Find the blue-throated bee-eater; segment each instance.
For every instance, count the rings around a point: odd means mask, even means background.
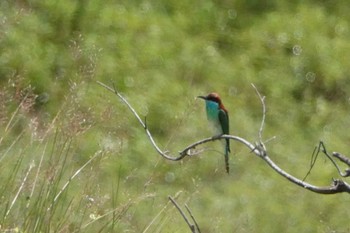
[[[229,119],[228,112],[225,108],[218,94],[216,93],[211,93],[206,96],[198,96],[198,98],[204,99],[206,104],[206,111],[208,120],[213,124],[215,130],[217,131],[218,135],[227,134],[228,136],[229,132]],[[230,144],[229,139],[225,139],[225,164],[227,173],[229,173],[229,160]]]

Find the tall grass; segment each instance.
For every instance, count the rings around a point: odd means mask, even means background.
[[[62,106],[53,117],[47,118],[51,121],[45,122],[36,105],[36,97],[31,86],[20,90],[18,96],[14,95],[10,85],[0,88],[2,118],[0,126],[1,133],[0,142],[0,210],[0,231],[31,232],[116,232],[127,229],[132,229],[133,213],[129,213],[131,207],[136,206],[145,200],[154,198],[155,194],[147,191],[139,192],[130,191],[135,187],[129,186],[123,190],[125,182],[133,171],[126,171],[120,164],[119,169],[106,179],[105,171],[102,167],[109,163],[108,159],[115,154],[108,145],[91,146],[91,139],[87,140],[84,135],[93,131],[94,119],[86,111],[80,108],[75,87],[68,93]],[[156,220],[159,216],[148,216],[150,222],[147,220],[138,227],[144,228],[144,233],[154,229],[161,231],[165,225]],[[149,182],[151,178],[147,177],[145,182]]]
[[[10,93],[6,87],[1,90],[3,98],[11,100],[2,105],[2,113],[6,112],[9,117],[5,119],[5,113],[1,127],[0,150],[0,165],[1,173],[0,180],[1,184],[0,189],[0,207],[1,211],[0,220],[0,231],[39,232],[76,232],[85,231],[93,226],[100,230],[110,227],[114,228],[124,212],[127,211],[129,205],[117,205],[116,200],[119,190],[114,187],[111,192],[112,208],[101,215],[95,216],[91,210],[95,200],[86,194],[94,187],[96,174],[92,169],[99,165],[102,158],[107,155],[108,151],[96,150],[93,154],[81,156],[84,160],[79,162],[76,156],[78,146],[73,143],[80,134],[65,130],[64,125],[72,131],[73,124],[72,119],[66,119],[67,112],[59,111],[52,121],[41,128],[32,126],[40,121],[35,115],[35,96],[30,88],[26,90],[26,94],[21,94],[18,102]],[[17,107],[12,107],[17,101]]]

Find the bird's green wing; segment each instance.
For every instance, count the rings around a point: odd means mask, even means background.
[[[220,109],[219,112],[219,120],[222,128],[223,134],[229,134],[229,118],[227,112],[223,111],[225,110]]]
[[[219,119],[222,129],[223,134],[229,134],[229,120],[228,113],[225,111],[221,109],[219,111]],[[227,173],[229,173],[229,157],[228,153],[230,152],[230,143],[229,139],[225,139],[226,143],[225,150],[225,164]]]

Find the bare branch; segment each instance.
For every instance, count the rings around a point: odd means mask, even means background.
[[[192,155],[188,152],[192,149],[193,149],[199,145],[212,141],[228,138],[239,142],[243,144],[248,147],[251,151],[255,153],[256,155],[261,156],[263,155],[261,151],[256,146],[244,139],[240,137],[231,135],[219,135],[217,136],[204,139],[203,139],[192,144],[188,146],[182,151],[179,152],[179,154],[183,156],[188,155]]]
[[[123,96],[114,88],[114,89],[106,85],[101,82],[97,81],[97,83],[105,88],[110,91],[114,93],[126,104],[129,109],[137,119],[146,132],[147,135],[152,144],[158,153],[163,157],[169,160],[176,161],[183,159],[186,155],[187,154],[180,154],[180,156],[176,157],[168,156],[167,153],[162,151],[155,142],[154,138],[153,137],[147,127],[146,123],[143,122],[140,117],[135,110]]]
[[[255,154],[260,155],[261,150],[257,150],[259,149],[254,145],[246,140],[237,136],[227,135],[221,135],[203,139],[192,144],[188,146],[183,150],[179,152],[179,156],[176,157],[167,155],[167,152],[163,152],[157,145],[154,140],[152,135],[148,129],[147,124],[141,120],[140,116],[138,115],[136,111],[126,99],[114,88],[114,89],[108,86],[101,82],[97,81],[98,84],[117,95],[127,106],[133,114],[137,119],[138,121],[145,130],[147,135],[150,139],[151,143],[159,154],[166,159],[174,161],[178,161],[182,159],[186,156],[194,155],[190,153],[189,152],[189,151],[196,148],[196,146],[212,141],[223,139],[223,138],[227,138],[235,140],[242,143],[247,146],[250,150],[254,152]]]
[[[329,186],[323,187],[316,186],[308,183],[293,176],[283,170],[278,166],[270,159],[268,155],[261,157],[269,166],[279,174],[281,175],[293,183],[306,189],[316,193],[323,194],[334,194],[342,192],[345,192],[350,193],[350,185],[345,182],[341,180],[333,180],[333,184]]]
[[[312,155],[310,168],[303,180],[305,180],[308,175],[310,174],[313,167],[317,159],[319,152],[323,152],[331,162],[337,170],[340,176],[341,175],[342,177],[346,177],[350,176],[350,169],[348,168],[346,169],[344,173],[343,173],[338,165],[329,153],[328,153],[324,144],[323,141],[320,141],[318,147],[316,147]],[[334,152],[332,153],[333,157],[334,157],[338,159],[342,162],[348,165],[349,165],[350,161],[350,159],[345,156],[340,154],[341,153]]]
[[[332,185],[328,187],[320,187],[312,185],[304,181],[309,173],[310,173],[315,161],[310,163],[312,163],[312,166],[307,174],[302,181],[286,172],[274,163],[269,157],[267,153],[266,148],[262,140],[262,133],[264,125],[266,114],[265,96],[262,96],[254,84],[251,84],[255,90],[261,102],[263,110],[261,125],[259,131],[259,145],[256,146],[259,152],[258,156],[261,158],[271,167],[278,173],[292,182],[304,188],[317,193],[324,194],[332,194],[342,192],[346,192],[350,193],[350,186],[346,183],[340,180],[334,180]],[[335,166],[340,174],[343,176],[345,175],[341,172],[339,168],[332,158],[327,153],[323,143],[321,142],[318,148],[318,152],[316,154],[316,158],[321,149],[328,157]],[[350,170],[348,168],[347,172],[350,174]]]
[[[350,158],[346,157],[346,156],[341,154],[337,152],[333,152],[333,154],[331,154],[342,162],[348,165],[349,167],[350,165]]]
[[[337,152],[333,152],[332,155],[336,158],[340,160],[342,162],[348,165],[349,165],[350,161],[350,159],[343,155]],[[343,177],[349,177],[350,175],[350,167],[346,168],[344,173],[340,171],[340,169],[336,166],[340,175]]]
[[[264,146],[262,139],[262,134],[265,122],[266,114],[266,113],[265,96],[262,96],[256,87],[252,82],[251,84],[252,86],[255,90],[261,102],[262,106],[263,113],[262,116],[261,125],[258,133],[259,139],[260,144]]]
[[[302,181],[305,181],[307,177],[311,174],[311,170],[312,170],[316,162],[320,149],[320,143],[319,146],[314,148],[311,158],[310,162],[310,166],[308,171],[304,177]]]
[[[324,144],[321,140],[319,144],[321,146],[318,146],[322,149],[321,150],[328,158],[336,168],[339,174],[342,175],[342,173],[339,167],[329,154],[326,149]]]
[[[313,185],[308,183],[304,181],[306,177],[302,180],[299,179],[293,176],[282,169],[278,165],[273,162],[268,155],[266,148],[262,140],[262,134],[265,121],[266,112],[265,99],[259,92],[256,87],[252,84],[258,95],[263,107],[263,114],[258,136],[260,141],[258,145],[255,145],[244,139],[237,136],[229,135],[221,135],[213,137],[200,140],[188,146],[183,150],[179,152],[179,156],[169,156],[167,152],[163,152],[157,145],[146,125],[141,119],[137,113],[134,109],[122,95],[115,89],[109,87],[101,82],[96,82],[101,86],[114,93],[125,103],[134,115],[145,130],[153,146],[160,155],[166,159],[174,161],[182,160],[186,156],[190,156],[199,153],[190,153],[190,149],[191,150],[195,149],[195,147],[208,142],[223,139],[225,138],[237,141],[243,144],[250,149],[250,151],[262,159],[275,171],[280,175],[284,177],[291,182],[299,186],[316,193],[323,194],[333,194],[337,193],[344,192],[350,193],[350,185],[343,181],[338,179],[333,180],[333,183],[329,186],[322,187]],[[322,143],[319,147],[317,154],[320,150],[327,155],[338,170],[341,175],[345,177],[350,175],[350,169],[347,169],[345,175],[341,173],[339,168],[331,157],[330,157]],[[347,163],[350,161],[344,156],[342,156],[338,153],[333,153],[333,156],[345,163]],[[276,137],[272,137],[273,140]],[[315,162],[311,162],[312,165]]]
[[[200,233],[200,231],[196,221],[195,221],[193,216],[189,210],[187,206],[186,207],[186,208],[189,212],[191,216],[192,220],[193,219],[195,223],[195,225],[191,224],[189,220],[186,215],[182,210],[175,200],[170,196],[168,196],[169,199],[174,205],[178,210],[191,230],[192,233],[196,233],[196,232]]]
[[[192,214],[192,213],[188,206],[187,205],[186,203],[185,206],[185,207],[188,212],[190,215],[198,231],[198,233],[201,233],[199,226],[196,220]]]

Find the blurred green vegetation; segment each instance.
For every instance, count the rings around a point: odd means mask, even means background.
[[[96,84],[97,80],[118,88],[146,121],[160,147],[175,153],[195,141],[212,135],[207,125],[203,103],[194,97],[214,91],[219,92],[229,113],[232,134],[256,141],[261,119],[261,104],[250,83],[254,83],[266,99],[268,110],[263,138],[277,137],[267,144],[270,155],[283,168],[301,179],[306,174],[314,147],[322,139],[329,150],[347,153],[350,136],[346,130],[350,122],[348,115],[350,108],[350,27],[350,4],[345,1],[265,1],[247,0],[156,1],[36,0],[1,0],[0,5],[0,138],[1,199],[0,231],[15,230],[22,232],[185,232],[189,230],[179,213],[168,201],[168,196],[179,195],[178,201],[181,206],[188,203],[203,232],[349,232],[350,226],[347,217],[350,213],[344,201],[348,200],[347,195],[323,196],[308,192],[284,180],[240,144],[232,142],[231,175],[226,175],[220,143],[206,144],[207,150],[199,156],[187,158],[180,162],[170,162],[161,158],[152,147],[145,133],[129,110],[113,94]],[[320,158],[307,181],[320,185],[327,185],[339,175],[325,158]]]

